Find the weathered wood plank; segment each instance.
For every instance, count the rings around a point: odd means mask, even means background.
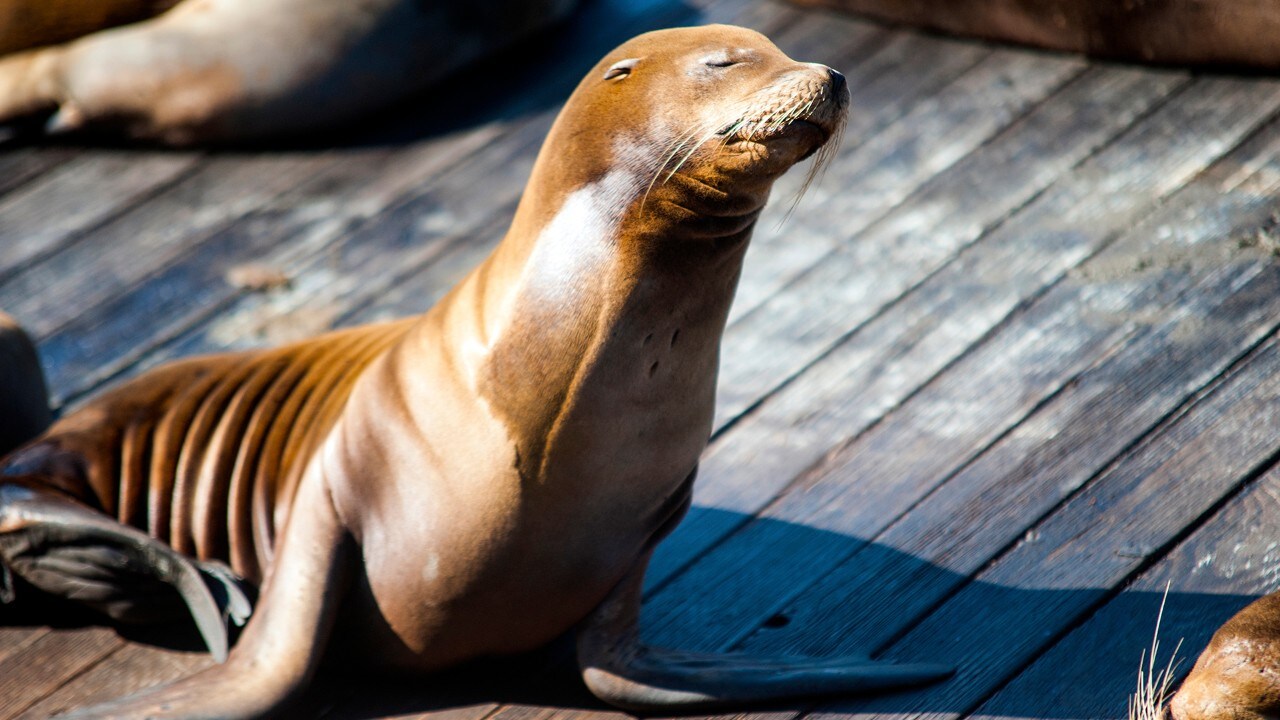
[[[1156,668],[1163,668],[1181,641],[1179,677],[1187,672],[1217,627],[1256,596],[1280,589],[1276,574],[1277,540],[1280,535],[1280,471],[1272,468],[1150,568],[991,698],[972,717],[981,720],[1012,717],[1124,718],[1128,696],[1133,692],[1139,663],[1145,652],[1149,656],[1155,623],[1166,588],[1170,589],[1162,620]]]
[[[823,44],[781,37],[776,39],[792,56],[828,63],[845,74],[850,86],[852,105],[843,143],[846,157],[900,120],[924,99],[941,90],[990,55],[990,50],[981,46],[906,33],[894,33],[892,41],[867,58],[853,62],[813,55],[815,47],[821,48]],[[801,232],[790,219],[819,211],[821,203],[814,191],[799,198],[809,168],[801,166],[782,178],[773,191],[773,201],[761,217],[731,312],[731,322],[753,308],[873,219],[870,215],[852,217],[839,232]],[[830,17],[806,16],[810,23],[821,23],[844,31]],[[831,179],[822,179],[819,187],[827,186]]]
[[[1073,326],[1118,326],[1128,337],[1095,367],[1073,378],[1030,416],[874,539],[875,544],[854,554],[781,614],[797,625],[827,627],[826,637],[802,637],[792,630],[759,629],[745,646],[824,654],[855,636],[870,649],[883,645],[1021,537],[1024,532],[1175,411],[1184,400],[1206,386],[1240,354],[1273,329],[1278,309],[1272,299],[1280,280],[1265,257],[1254,261],[1217,259],[1218,267],[1196,271],[1205,279],[1193,287],[1159,276],[1179,271],[1158,270],[1105,281],[1095,279],[1064,284],[1039,303],[1094,317],[1039,326],[1043,333],[1078,332]],[[1227,253],[1240,236],[1231,232],[1202,246]],[[1119,251],[1100,257],[1093,267],[1103,269],[1124,255]],[[968,364],[999,363],[983,347]],[[1222,205],[1202,204],[1205,214],[1231,214]],[[1254,219],[1266,222],[1271,210],[1255,203]],[[1161,243],[1149,243],[1143,248],[1158,258]],[[1146,227],[1148,235],[1162,232],[1159,224]]]
[[[1245,479],[1275,463],[1277,443],[1270,433],[1257,432],[1258,418],[1274,411],[1280,401],[1280,350],[1271,341],[1213,392],[1036,526],[1029,542],[1020,543],[985,569],[886,652],[888,658],[928,656],[959,665],[958,674],[945,685],[860,704],[838,704],[813,716],[888,717],[906,713],[922,717],[959,718],[972,710],[1060,636],[1089,615],[1125,579],[1157,556],[1189,526],[1231,495]],[[990,586],[1039,591],[1020,594],[1018,603],[992,604]]]
[[[735,512],[683,524],[656,555],[651,588],[688,563],[785,490],[792,480],[823,458],[829,449],[864,431],[966,351],[1022,303],[1034,298],[1083,258],[1104,246],[1220,153],[1224,146],[1248,133],[1263,112],[1234,127],[1227,137],[1215,135],[1253,103],[1230,109],[1222,104],[1234,89],[1230,82],[1183,92],[1091,160],[1076,169],[965,254],[964,260],[930,279],[910,302],[899,303],[861,327],[851,338],[713,445],[704,459],[694,503]],[[798,297],[780,296],[769,304],[775,306],[759,339],[731,327],[736,352],[727,353],[721,388],[727,404],[746,404],[747,394],[734,385],[730,362],[750,366],[761,353],[786,358],[792,351],[763,353],[756,348],[788,348],[813,341],[803,327],[790,333],[772,319],[775,312],[803,324],[809,316],[828,318],[817,322],[861,324],[892,284],[908,285],[920,268],[911,253],[925,253],[940,232],[926,226],[917,233],[885,228],[884,258],[868,258],[852,247],[815,272],[830,280]],[[1223,143],[1188,143],[1188,137],[1218,137]],[[1230,158],[1221,164],[1226,172],[1242,161]],[[1244,157],[1266,155],[1246,147]],[[827,309],[839,305],[845,315]]]
[[[32,627],[15,626],[11,627],[0,627],[0,662],[14,652],[37,640],[41,636],[49,632],[49,628],[40,626]]]
[[[63,147],[39,148],[34,147],[0,150],[0,195],[3,195],[29,182],[43,174],[70,160],[79,153],[78,149]]]
[[[103,628],[87,628],[46,633],[33,642],[0,659],[0,717],[6,720],[15,716],[53,692],[66,682],[101,661],[103,657],[120,648],[124,644],[113,631]]]
[[[135,290],[89,310],[39,343],[49,369],[50,384],[61,397],[72,397],[122,371],[155,346],[183,333],[191,323],[217,317],[211,325],[201,327],[206,350],[259,345],[264,338],[251,335],[255,327],[230,307],[249,294],[225,283],[225,272],[249,256],[294,278],[292,285],[277,292],[241,300],[247,306],[267,305],[269,312],[300,298],[316,319],[308,321],[298,313],[289,319],[293,338],[323,330],[344,307],[343,295],[360,286],[361,275],[354,271],[377,259],[379,251],[396,257],[437,252],[440,244],[407,242],[407,238],[419,239],[423,230],[448,238],[455,207],[467,202],[476,214],[483,213],[486,198],[468,187],[453,189],[458,201],[443,211],[434,193],[399,200],[372,220],[291,212],[260,212],[219,232],[192,250],[181,263],[168,266]],[[494,185],[528,155],[503,141],[489,146],[467,168],[486,168]],[[332,243],[345,235],[348,241],[336,246]],[[265,338],[281,342],[290,336]],[[446,177],[457,177],[461,169]]]
[[[770,297],[760,308],[729,328],[724,341],[725,348],[718,416],[722,421],[734,417],[759,400],[761,395],[802,371],[809,363],[951,258],[972,232],[913,232],[910,216],[876,226],[879,237],[866,237],[840,246],[782,293]],[[1038,222],[1043,228],[1068,228],[1083,218],[1123,218],[1150,206],[1150,200],[1174,189],[1253,128],[1276,107],[1278,86],[1274,83],[1204,79],[1173,102],[1142,127],[1140,136],[1074,175],[1075,181],[1052,188],[1026,209],[1024,223]],[[866,180],[840,177],[841,165],[832,168],[840,194],[816,218],[850,217],[865,200],[865,193],[851,191],[850,183]],[[1201,131],[1191,133],[1181,122],[1194,123]],[[885,234],[898,242],[884,242]]]
[[[101,151],[73,159],[0,199],[0,277],[6,277],[37,258],[51,254],[64,244],[143,198],[178,180],[200,163],[201,156],[194,153],[150,153],[115,151]]]
[[[691,636],[720,647],[759,627],[817,578],[828,579],[805,599],[821,608],[805,616],[810,633],[789,633],[811,651],[833,642],[848,652],[850,636],[872,649],[900,632],[949,592],[965,573],[977,570],[1112,457],[1101,453],[1113,441],[1112,456],[1160,420],[1161,416],[1275,326],[1280,306],[1268,299],[1280,282],[1267,259],[1253,255],[1185,272],[1173,270],[1155,281],[1065,285],[1052,292],[897,410],[805,478],[743,530],[672,581],[647,605],[653,636],[668,643]],[[1143,398],[1158,406],[1127,430],[1099,425],[1114,408],[1072,405],[1057,417],[1105,434],[1082,459],[1082,475],[1003,476],[997,463],[969,472],[972,459],[1046,402],[1070,387],[1098,383],[1115,393],[1117,373],[1129,386],[1130,412],[1138,412]],[[915,576],[916,568],[895,566],[868,583],[865,563],[847,560],[860,546],[849,538],[875,539],[908,511],[913,518],[891,538],[912,551],[923,544],[925,560],[936,560],[958,574]],[[1250,231],[1269,221],[1274,205],[1242,191],[1231,209],[1209,204],[1203,244],[1234,244],[1237,231]],[[832,616],[870,623],[859,632],[812,633]],[[956,535],[985,553],[928,544],[954,522]],[[1017,487],[1019,503],[986,505],[992,483],[1005,493]],[[919,583],[882,596],[879,589],[900,574]],[[1089,374],[1089,367],[1110,357],[1124,357],[1119,367]],[[814,540],[791,530],[797,524],[832,536]],[[1025,444],[1017,443],[999,459],[1011,463]],[[847,590],[861,612],[848,616]],[[848,589],[828,574],[843,563],[849,563],[835,573]],[[786,563],[770,562],[769,557],[795,557]],[[1135,318],[1160,329],[1151,334]],[[956,503],[977,492],[978,502]],[[1165,360],[1187,364],[1168,370]],[[1132,243],[1143,243],[1146,233],[1138,232]]]
[[[402,149],[378,147],[343,151],[247,156],[216,156],[183,182],[135,207],[96,231],[94,237],[26,267],[19,276],[0,284],[0,307],[20,319],[40,338],[82,314],[82,308],[99,305],[132,290],[167,266],[188,262],[204,242],[218,242],[218,233],[236,224],[251,225],[264,215],[275,222],[274,234],[323,222],[342,227],[378,213],[409,189],[458,162],[499,132],[497,125],[488,125],[461,136],[437,139]],[[253,259],[256,247],[246,246],[237,253],[242,259]]]
[[[123,644],[119,649],[97,664],[63,684],[56,690],[13,717],[29,720],[38,720],[50,717],[57,713],[120,696],[185,676],[214,663],[206,654],[170,651],[136,644]]]

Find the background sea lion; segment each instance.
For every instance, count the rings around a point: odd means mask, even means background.
[[[949,672],[935,665],[881,665],[862,658],[812,659],[696,655],[643,646],[637,630],[640,589],[652,547],[683,517],[710,429],[720,340],[749,237],[775,179],[838,135],[849,98],[842,76],[824,66],[793,62],[757,32],[713,26],[643,34],[610,53],[585,77],[550,131],[508,234],[496,251],[421,318],[339,332],[285,348],[193,359],[150,373],[98,399],[7,459],[0,491],[0,553],[18,573],[46,589],[75,592],[79,579],[96,582],[94,602],[112,612],[135,597],[115,575],[151,575],[181,590],[215,649],[223,641],[205,598],[189,578],[217,579],[216,559],[251,577],[266,568],[261,604],[227,661],[177,683],[84,712],[77,717],[256,717],[275,711],[306,684],[332,635],[366,665],[421,674],[477,657],[523,652],[577,627],[579,664],[589,689],[616,706],[650,710],[714,706],[804,694],[876,690],[936,680]],[[114,519],[140,526],[198,560],[189,560]]]
[[[176,4],[180,0],[6,0],[0,4],[0,53],[6,53],[73,40],[96,31],[143,20],[158,15]]]
[[[1280,716],[1280,593],[1274,593],[1256,600],[1227,621],[1214,635],[1187,678],[1170,703],[1169,709],[1174,720],[1262,720]]]
[[[1117,0],[792,0],[801,5],[826,7],[953,34],[1088,54],[1095,57],[1164,64],[1221,66],[1273,70],[1280,68],[1280,46],[1274,39],[1280,31],[1280,14],[1271,0],[1146,0],[1121,2]]]
[[[4,0],[0,13],[0,50],[41,45],[120,22],[155,15],[135,24],[101,30],[72,41],[13,53],[0,59],[0,124],[49,117],[45,128],[52,133],[86,129],[179,145],[251,139],[291,131],[308,130],[344,122],[418,91],[482,55],[508,45],[566,16],[577,0],[451,0],[443,3],[414,0],[201,0],[162,1],[112,0],[95,3],[61,0],[47,7],[44,0]]]

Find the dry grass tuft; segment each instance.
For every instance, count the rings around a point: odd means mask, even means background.
[[[1183,641],[1179,641],[1165,666],[1157,671],[1156,662],[1159,651],[1159,631],[1171,584],[1167,584],[1158,614],[1150,654],[1144,651],[1139,666],[1136,691],[1129,701],[1128,708],[1128,720],[1166,720],[1166,705],[1171,696],[1175,674],[1181,661],[1176,657]]]

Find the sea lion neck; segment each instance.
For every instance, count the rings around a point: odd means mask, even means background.
[[[487,348],[475,366],[477,391],[512,434],[521,477],[538,482],[553,473],[554,450],[562,428],[584,420],[584,399],[595,401],[590,387],[633,387],[634,393],[616,402],[644,402],[647,397],[666,397],[663,382],[683,383],[680,378],[666,378],[638,359],[657,336],[678,355],[667,362],[689,368],[687,376],[706,379],[679,396],[688,400],[688,414],[681,422],[700,427],[692,436],[704,439],[710,425],[719,343],[756,213],[735,222],[731,233],[686,233],[699,221],[688,209],[684,218],[673,209],[645,204],[648,178],[621,165],[599,179],[556,195],[564,199],[553,213],[526,203],[504,242],[477,273],[474,304],[481,312],[486,335],[471,346]],[[652,195],[667,204],[679,198],[681,183],[676,182]]]

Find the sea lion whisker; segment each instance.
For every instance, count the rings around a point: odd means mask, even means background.
[[[670,180],[705,144],[715,136],[715,132],[708,132],[698,142],[694,143],[687,153],[666,176],[664,183]]]
[[[1160,646],[1159,641],[1159,634],[1171,584],[1169,581],[1166,586],[1157,615],[1150,651],[1144,650],[1140,659],[1136,689],[1128,704],[1128,720],[1164,720],[1166,706],[1171,694],[1174,678],[1181,661],[1177,656],[1182,644],[1180,638],[1164,669],[1158,669],[1155,665]]]
[[[701,132],[695,125],[691,130],[676,137],[668,146],[671,150],[665,156],[660,164],[653,174],[642,197],[639,214],[643,215],[650,194],[657,180],[661,176],[663,171],[678,154]]]
[[[830,130],[827,140],[815,155],[802,183],[788,209],[778,223],[777,227],[781,227],[789,219],[811,187],[822,178],[833,163],[839,151],[846,125],[843,115],[835,126]]]

